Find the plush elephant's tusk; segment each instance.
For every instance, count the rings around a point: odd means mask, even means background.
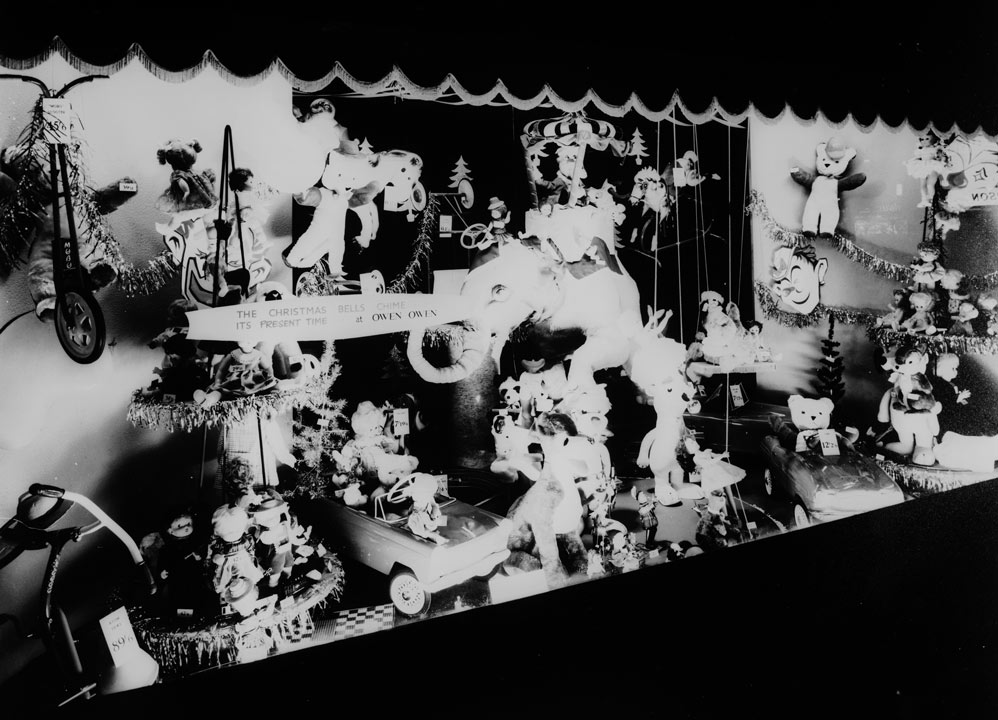
[[[425,331],[410,331],[407,343],[407,356],[414,370],[425,381],[438,384],[445,384],[458,382],[467,378],[482,364],[489,345],[490,335],[475,328],[464,333],[464,344],[460,357],[450,366],[439,368],[428,362],[425,358],[423,350],[423,342]]]

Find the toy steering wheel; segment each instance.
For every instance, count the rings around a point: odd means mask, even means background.
[[[415,483],[416,475],[409,475],[394,484],[385,497],[387,502],[392,503],[396,503],[408,497],[407,489]]]

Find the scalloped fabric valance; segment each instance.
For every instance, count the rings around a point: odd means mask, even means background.
[[[165,81],[182,82],[211,67],[234,83],[251,84],[277,71],[298,91],[317,92],[336,82],[357,93],[479,105],[498,104],[524,109],[546,106],[569,112],[590,106],[617,118],[633,111],[653,121],[683,118],[696,123],[715,118],[737,123],[753,112],[772,119],[789,111],[804,122],[820,116],[836,124],[852,120],[865,127],[878,124],[998,136],[998,46],[986,29],[996,25],[998,10],[970,11],[959,29],[896,10],[881,18],[872,10],[852,20],[798,7],[790,20],[756,8],[644,7],[639,3],[615,9],[594,6],[589,10],[506,3],[479,16],[465,3],[408,4],[406,10],[377,5],[303,13],[276,5],[250,16],[228,10],[192,9],[169,22],[150,18],[136,27],[120,24],[126,11],[108,7],[55,11],[50,18],[17,19],[32,12],[22,6],[7,12],[0,34],[0,66],[27,72],[57,54],[83,73],[111,74],[136,60]]]

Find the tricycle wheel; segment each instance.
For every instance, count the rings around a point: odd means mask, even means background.
[[[764,471],[764,489],[767,496],[772,496],[774,490],[772,473],[771,469],[767,468]]]
[[[99,305],[94,297],[89,292],[67,291],[57,305],[54,319],[58,339],[69,357],[77,363],[86,364],[96,361],[104,350],[106,333],[103,315]]]
[[[391,577],[389,588],[390,598],[397,609],[406,616],[414,617],[424,613],[429,609],[431,598],[431,593],[425,590],[415,575],[408,571],[398,571]]]
[[[795,527],[801,528],[811,526],[811,516],[803,502],[798,499],[794,501],[793,513]]]

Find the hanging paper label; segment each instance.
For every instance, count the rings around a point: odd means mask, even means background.
[[[734,407],[741,407],[747,404],[747,400],[741,383],[730,386],[731,400]]]
[[[136,637],[125,608],[123,606],[104,617],[100,620],[101,630],[110,652],[114,666],[121,667],[131,661],[135,652],[140,649],[137,642]]]
[[[71,106],[67,98],[43,98],[42,107],[48,131],[45,137],[50,144],[69,144],[71,139],[70,135],[71,123]]]
[[[438,219],[440,237],[447,238],[451,237],[453,225],[453,216],[441,214]]]
[[[835,430],[830,429],[823,429],[818,431],[818,438],[822,454],[828,456],[839,455],[839,447],[837,437]]]
[[[409,412],[409,408],[398,408],[393,410],[393,434],[397,437],[402,437],[410,434]]]
[[[255,343],[265,340],[276,342],[286,340],[310,341],[347,339],[400,332],[467,319],[469,315],[468,302],[456,295],[416,294],[384,294],[299,298],[234,305],[186,312],[189,323],[188,338],[199,340],[224,340]]]
[[[136,182],[128,181],[120,181],[118,185],[119,192],[137,192],[138,187]]]

